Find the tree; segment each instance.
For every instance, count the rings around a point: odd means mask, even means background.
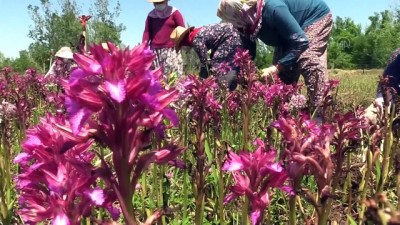
[[[400,38],[397,34],[399,33],[400,29],[399,23],[395,19],[392,12],[387,10],[380,13],[375,13],[374,16],[369,17],[371,24],[367,28],[364,37],[358,39],[357,47],[354,52],[355,58],[363,59],[364,63],[366,63],[368,67],[366,68],[381,68],[385,67],[389,57],[392,51],[400,46]]]
[[[4,54],[1,52],[0,53],[0,65],[2,65],[4,63],[5,59],[6,59]]]
[[[24,73],[27,69],[35,67],[36,69],[37,65],[27,50],[23,50],[19,52],[19,57],[14,60],[13,61],[11,66],[15,69],[14,70],[20,73]]]
[[[50,1],[48,0],[41,0],[41,7],[30,5],[28,7],[34,26],[29,32],[28,36],[40,44],[45,46],[48,50],[53,49],[58,49],[64,46],[71,46],[75,45],[81,32],[81,27],[78,18],[80,12],[75,0],[59,0],[60,10],[54,9]]]
[[[35,41],[28,50],[38,52],[32,52],[32,56],[39,66],[44,66],[43,70],[47,70],[49,65],[49,60],[52,56],[49,52],[55,52],[63,46],[68,46],[76,50],[82,30],[79,18],[81,11],[75,0],[57,0],[58,7],[53,7],[51,0],[41,0],[39,6],[29,5],[28,9],[34,25],[29,32],[28,36]],[[96,42],[103,42],[107,40],[120,43],[120,33],[126,28],[121,24],[116,25],[115,20],[119,15],[120,11],[120,6],[118,0],[114,10],[109,10],[110,4],[108,0],[96,0],[91,11],[95,14],[92,23],[93,28],[88,28],[91,30],[89,40],[93,40]]]
[[[78,41],[78,38],[81,32],[81,26],[78,19],[77,19],[80,12],[75,1],[76,0],[59,0],[60,9],[58,10],[54,8],[49,0],[40,0],[40,7],[31,5],[28,6],[28,10],[33,21],[34,25],[29,32],[28,36],[34,40],[34,43],[29,48],[32,53],[34,59],[38,65],[43,66],[43,70],[45,71],[49,68],[48,63],[51,56],[50,54],[51,50],[56,51],[64,46],[74,47]]]
[[[354,60],[353,55],[355,39],[361,35],[362,33],[361,25],[355,24],[353,20],[349,18],[345,18],[337,17],[332,28],[331,34],[328,46],[328,52],[329,66],[335,68],[352,69],[357,67],[357,66]]]
[[[28,49],[29,52],[32,58],[37,64],[37,69],[41,72],[46,74],[47,70],[50,66],[50,59],[55,52],[56,51],[58,50],[54,49],[50,49],[44,45],[39,43],[40,42],[33,42],[35,43],[31,43]]]
[[[121,44],[120,36],[121,32],[127,28],[121,23],[116,25],[115,19],[119,17],[121,10],[119,1],[116,2],[113,11],[109,10],[110,4],[110,0],[96,0],[93,6],[90,10],[90,14],[94,17],[89,21],[88,29],[89,27],[89,38],[91,42],[99,43],[102,42],[110,41],[117,44]]]
[[[12,66],[13,62],[13,59],[9,58],[4,57],[6,56],[1,52],[0,53],[0,69],[6,66]]]

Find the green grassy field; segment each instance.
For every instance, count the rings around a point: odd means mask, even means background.
[[[382,70],[339,70],[335,69],[329,71],[329,79],[336,79],[340,81],[338,92],[338,100],[346,106],[354,106],[361,105],[366,106],[370,104],[373,100],[375,96],[378,81],[379,77],[382,73]]]

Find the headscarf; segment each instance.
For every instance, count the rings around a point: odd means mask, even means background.
[[[164,10],[160,11],[160,10],[153,9],[148,15],[149,17],[162,19],[170,17],[177,9],[177,8],[171,6],[167,6]]]
[[[219,17],[224,21],[232,23],[234,27],[238,28],[240,31],[253,40],[255,39],[259,30],[261,26],[261,17],[262,9],[265,3],[264,0],[221,0],[218,8],[217,15]]]

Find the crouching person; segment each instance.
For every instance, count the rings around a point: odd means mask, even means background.
[[[384,99],[384,95],[382,92],[382,85],[393,90],[387,93],[388,94],[387,98],[389,99],[389,105],[393,102],[395,96],[389,93],[394,93],[400,94],[400,49],[398,49],[393,52],[385,69],[383,73],[384,83],[379,82],[375,99],[373,103],[365,110],[364,116],[373,124],[377,124],[377,120],[378,110],[383,110]]]
[[[175,43],[176,50],[179,51],[184,46],[193,48],[199,58],[201,64],[200,73],[200,77],[205,78],[216,72],[222,63],[227,63],[232,70],[219,76],[218,80],[226,82],[230,91],[236,89],[237,83],[236,76],[240,68],[237,67],[233,64],[234,56],[239,48],[248,50],[253,60],[256,54],[256,43],[240,35],[237,29],[233,27],[233,25],[229,23],[217,23],[196,28],[194,27],[186,28],[178,26],[171,34],[171,38]]]
[[[76,64],[73,59],[73,53],[70,47],[62,47],[56,52],[55,57],[56,57],[49,70],[46,74],[45,77],[52,76],[59,78],[65,78],[69,75],[72,70],[72,69],[76,67]]]

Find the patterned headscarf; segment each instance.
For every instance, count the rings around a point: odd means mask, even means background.
[[[218,8],[217,15],[219,17],[224,21],[232,23],[234,27],[238,28],[239,30],[243,30],[246,36],[250,37],[250,38],[254,40],[261,26],[261,15],[262,9],[264,5],[264,0],[221,0]]]
[[[217,16],[224,20],[224,21],[232,23],[235,27],[240,28],[244,28],[248,25],[244,19],[243,17],[243,13],[257,2],[257,0],[250,0],[246,1],[240,0],[221,0],[218,7]]]

